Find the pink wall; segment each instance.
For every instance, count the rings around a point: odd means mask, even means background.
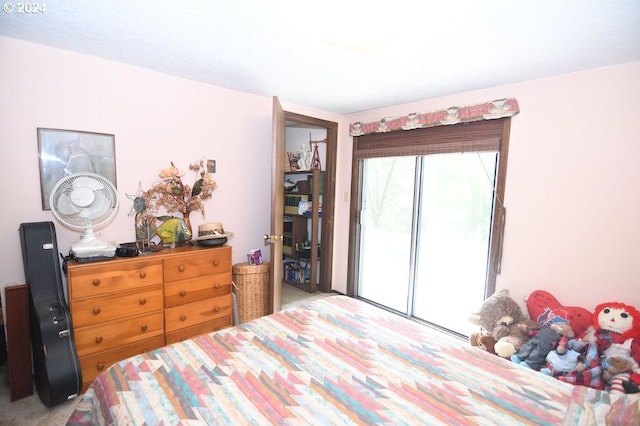
[[[269,232],[270,218],[272,123],[272,99],[224,89],[97,58],[6,38],[0,36],[0,139],[3,149],[0,164],[5,179],[0,238],[3,244],[0,260],[0,286],[25,282],[18,229],[21,222],[53,221],[56,225],[59,252],[66,253],[79,235],[59,225],[50,212],[41,209],[36,128],[43,127],[101,132],[115,134],[117,178],[120,206],[116,220],[101,231],[104,239],[119,242],[134,241],[133,217],[129,215],[133,203],[126,195],[137,193],[139,181],[145,189],[157,180],[160,169],[168,167],[170,160],[186,172],[189,163],[204,157],[217,160],[217,172],[214,177],[219,185],[212,199],[205,203],[206,219],[195,213],[191,215],[193,227],[208,221],[221,221],[235,236],[228,242],[233,248],[234,263],[246,261],[246,250],[260,247],[269,260],[269,247],[263,245],[263,234]],[[282,102],[284,108],[334,121],[336,117]],[[193,183],[193,176],[184,180]]]
[[[640,308],[640,166],[640,126],[638,102],[640,98],[640,62],[633,63],[488,89],[350,115],[341,123],[342,141],[340,155],[344,167],[352,154],[346,135],[348,123],[416,112],[422,112],[513,96],[518,100],[521,112],[512,119],[505,203],[508,210],[502,269],[497,281],[498,288],[509,288],[513,297],[520,301],[534,289],[547,289],[566,305],[579,305],[591,310],[597,303],[617,300]],[[338,203],[340,221],[337,225],[342,233],[348,227],[348,203]],[[339,166],[341,174],[339,193],[348,192],[348,169]],[[346,265],[335,265],[335,274],[346,276]]]
[[[489,89],[344,116],[337,116],[281,101],[285,110],[340,122],[333,279],[335,290],[346,291],[346,280],[352,138],[347,135],[349,122],[475,103],[505,97],[517,97],[522,111],[513,120],[505,201],[508,211],[502,274],[498,278],[498,288],[508,287],[518,300],[538,288],[550,290],[564,303],[592,308],[599,302],[618,300],[640,307],[640,228],[638,224],[640,168],[636,164],[640,154],[637,100],[640,96],[640,62]],[[206,221],[221,221],[236,236],[229,242],[234,248],[234,262],[245,261],[244,253],[251,248],[263,248],[262,236],[269,228],[271,153],[271,98],[249,95],[109,61],[6,38],[0,36],[0,140],[5,152],[0,158],[5,198],[0,233],[4,246],[0,260],[0,286],[24,281],[17,226],[22,222],[55,220],[49,211],[41,211],[36,127],[47,127],[115,133],[118,189],[121,207],[115,221],[102,231],[104,238],[120,242],[133,240],[133,218],[128,215],[132,203],[125,194],[135,194],[140,180],[145,188],[156,180],[157,173],[171,161],[182,167],[202,156],[218,160],[218,189],[206,204],[206,220],[193,214],[194,227]],[[56,223],[59,251],[66,251],[77,236]]]

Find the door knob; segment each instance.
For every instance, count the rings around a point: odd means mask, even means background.
[[[264,234],[263,237],[264,240],[269,242],[270,243],[274,243],[278,241],[282,241],[283,240],[283,236],[281,235],[274,235]]]

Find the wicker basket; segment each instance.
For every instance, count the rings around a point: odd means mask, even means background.
[[[247,262],[233,265],[232,270],[233,278],[236,293],[238,317],[240,324],[265,315],[269,312],[269,264],[251,265]]]

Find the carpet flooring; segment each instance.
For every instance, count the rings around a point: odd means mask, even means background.
[[[308,301],[326,297],[337,294],[338,293],[325,293],[319,292],[313,293],[309,293],[294,286],[287,284],[283,283],[282,288],[281,297],[282,309],[286,309]]]
[[[8,378],[8,364],[6,363],[0,366],[0,425],[33,426],[57,426],[65,425],[66,421],[79,401],[79,397],[62,403],[50,408],[45,406],[39,399],[35,385],[33,395],[13,402],[10,401],[10,394]]]

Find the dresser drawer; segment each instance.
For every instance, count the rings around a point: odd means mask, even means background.
[[[231,270],[231,247],[221,247],[202,250],[196,254],[193,253],[173,256],[163,260],[164,268],[164,283],[169,282],[232,271]]]
[[[131,316],[158,311],[163,309],[163,289],[161,285],[157,285],[154,287],[146,287],[138,290],[102,295],[97,297],[80,299],[76,300],[72,299],[70,305],[73,323],[75,327],[82,327]]]
[[[157,336],[136,343],[89,355],[80,357],[81,371],[82,369],[83,390],[102,372],[115,363],[131,356],[139,354],[161,347],[165,345],[165,340],[164,336]]]
[[[168,333],[216,319],[226,316],[232,318],[232,301],[231,294],[227,295],[166,309],[165,310],[165,330]]]
[[[230,271],[223,273],[183,280],[173,282],[165,285],[165,291],[164,295],[166,308],[172,307],[215,297],[226,295],[231,293],[231,289],[232,275]]]
[[[184,328],[166,335],[166,343],[167,345],[185,340],[197,336],[230,327],[232,326],[232,320],[231,316],[227,316],[193,326],[192,327]]]
[[[75,299],[129,290],[162,283],[163,275],[163,265],[160,259],[146,259],[131,258],[133,259],[107,261],[93,264],[79,264],[69,268],[68,274],[71,284],[69,298]]]
[[[74,329],[74,336],[77,352],[79,357],[97,352],[115,348],[119,346],[137,342],[146,339],[164,334],[164,319],[163,311],[148,314],[136,316],[91,326]]]

